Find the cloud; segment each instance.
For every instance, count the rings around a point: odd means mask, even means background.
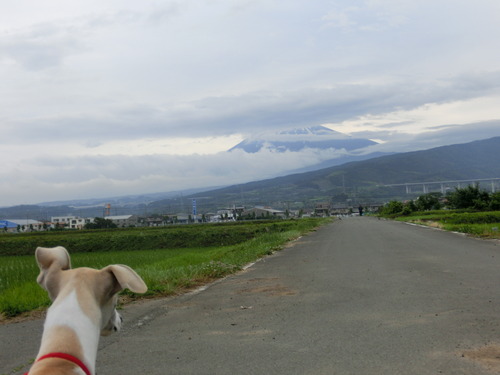
[[[252,134],[281,129],[325,124],[338,131],[381,139],[386,150],[412,149],[475,137],[469,124],[484,127],[483,135],[493,135],[495,128],[484,125],[499,118],[500,79],[498,42],[500,5],[496,0],[468,2],[422,0],[298,1],[185,1],[79,0],[70,3],[58,0],[48,3],[20,0],[5,4],[0,15],[0,150],[13,161],[0,170],[4,203],[43,200],[50,197],[154,191],[213,184],[219,177],[232,183],[286,172],[333,156],[315,153],[275,155],[238,155],[234,162],[223,152]]]
[[[389,112],[377,114],[368,114],[335,124],[346,132],[353,133],[368,130],[373,132],[390,130],[393,132],[397,132],[409,134],[414,134],[431,132],[444,126],[468,124],[478,121],[484,122],[491,121],[498,121],[500,118],[500,111],[496,105],[500,99],[500,95],[461,100],[439,102],[435,102],[431,104],[425,104],[408,110],[400,109]]]
[[[0,37],[0,59],[5,59],[16,63],[30,71],[35,71],[53,67],[60,66],[66,57],[79,52],[82,47],[76,38],[71,35],[68,31],[56,26],[44,24],[33,28],[24,33],[17,33],[8,37]]]
[[[61,141],[82,140],[90,144],[112,142],[110,141],[150,138],[203,137],[241,134],[248,135],[265,130],[329,123],[340,123],[342,127],[348,127],[356,122],[377,122],[378,117],[385,119],[387,113],[392,113],[395,120],[388,121],[384,127],[404,121],[413,121],[415,130],[418,118],[417,112],[431,112],[436,115],[434,125],[450,122],[450,117],[464,117],[464,112],[468,113],[466,122],[475,121],[471,116],[491,116],[486,118],[500,118],[500,111],[496,105],[500,92],[500,72],[488,72],[483,74],[463,75],[445,80],[421,83],[403,82],[373,85],[367,84],[352,84],[336,85],[330,88],[306,89],[284,92],[254,92],[243,95],[208,97],[194,101],[162,106],[145,105],[111,108],[104,113],[99,109],[89,109],[88,113],[68,116],[58,115],[3,122],[8,129],[0,143],[20,142],[25,143],[48,141],[56,138]],[[439,117],[438,112],[446,108],[447,120]]]
[[[404,152],[428,149],[446,145],[466,143],[479,140],[500,136],[500,119],[473,123],[449,124],[431,127],[426,132],[412,133],[405,132],[395,124],[394,128],[389,128],[385,130],[375,129],[369,129],[356,131],[351,133],[354,136],[372,139],[377,138],[381,144],[369,147],[370,152],[378,151],[389,152]]]
[[[323,151],[309,149],[299,153],[275,153],[265,150],[255,154],[250,154],[237,150],[230,153],[222,152],[210,155],[154,155],[128,156],[122,155],[70,157],[49,157],[20,160],[14,169],[0,171],[0,188],[4,197],[0,199],[0,206],[23,202],[23,197],[28,202],[79,198],[106,197],[130,194],[180,190],[195,187],[228,185],[273,177],[279,174],[338,156],[338,151],[329,150]],[[13,180],[17,181],[15,186],[6,182]]]
[[[356,31],[367,32],[379,32],[397,28],[409,22],[411,15],[415,13],[418,8],[417,4],[410,1],[373,0],[369,1],[361,2],[356,6],[351,3],[337,4],[334,8],[329,10],[322,18],[326,27],[330,27],[337,28],[347,33]]]
[[[182,6],[176,2],[168,2],[164,4],[140,9],[126,8],[112,11],[103,9],[98,14],[89,8],[87,13],[61,18],[52,16],[50,21],[44,20],[25,27],[14,27],[0,37],[0,58],[11,60],[28,70],[40,70],[48,68],[61,66],[65,59],[75,54],[92,51],[92,43],[95,35],[108,33],[112,35],[117,28],[136,28],[141,26],[158,26],[164,24],[181,13]]]

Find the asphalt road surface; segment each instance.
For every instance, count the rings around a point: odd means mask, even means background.
[[[205,290],[177,297],[130,305],[124,310],[125,326],[123,331],[101,341],[97,365],[98,375],[177,374],[385,374],[483,374],[500,373],[500,249],[499,243],[468,238],[458,234],[367,217],[356,217],[335,222],[294,242],[291,246],[258,262],[244,271],[212,284]],[[20,366],[35,356],[40,339],[42,320],[0,326],[0,374],[21,374],[27,368]]]

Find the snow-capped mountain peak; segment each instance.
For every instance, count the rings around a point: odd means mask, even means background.
[[[336,134],[341,135],[343,134],[341,133],[340,133],[323,126],[312,126],[314,127],[297,128],[284,130],[277,132],[277,134],[284,135],[313,135],[324,136],[322,135],[328,136]]]
[[[323,126],[315,126],[311,127],[286,129],[278,131],[266,132],[257,135],[246,139],[228,151],[240,149],[248,153],[255,153],[263,149],[266,149],[277,152],[287,152],[285,151],[298,152],[306,148],[313,149],[331,149],[351,151],[355,150],[376,144],[376,142],[367,139],[355,138],[328,128]]]

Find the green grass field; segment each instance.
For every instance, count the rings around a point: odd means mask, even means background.
[[[310,231],[326,221],[314,218],[314,220],[299,220],[288,222],[277,222],[275,226],[267,223],[260,224],[266,230],[258,230],[253,223],[253,234],[251,238],[243,240],[239,243],[223,246],[201,246],[185,248],[161,248],[98,252],[98,251],[72,253],[72,249],[68,247],[72,260],[73,267],[84,267],[101,268],[111,264],[125,264],[136,270],[150,288],[145,296],[162,296],[174,294],[214,279],[222,277],[240,270],[244,265],[281,248],[286,243]],[[0,311],[4,319],[16,316],[23,313],[44,308],[50,304],[47,294],[35,281],[39,271],[35,261],[33,248],[32,255],[10,256],[0,256]],[[190,226],[191,236],[198,236],[198,229],[209,230],[199,226]],[[226,237],[227,233],[216,226],[216,231]],[[130,241],[131,231],[121,231]],[[129,298],[139,298],[132,293],[125,292]],[[119,237],[120,231],[115,231],[112,236]],[[105,238],[102,233],[98,233],[98,238]],[[227,227],[229,231],[237,227]],[[140,235],[145,231],[135,231]],[[103,241],[102,246],[109,245]],[[183,231],[182,236],[187,234]]]

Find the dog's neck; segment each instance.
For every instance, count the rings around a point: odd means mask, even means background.
[[[52,352],[61,352],[69,354],[78,358],[88,367],[92,374],[95,374],[95,367],[100,331],[99,327],[82,309],[78,301],[76,292],[72,291],[67,295],[61,298],[57,298],[48,310],[43,333],[41,347],[39,352],[37,358]]]

